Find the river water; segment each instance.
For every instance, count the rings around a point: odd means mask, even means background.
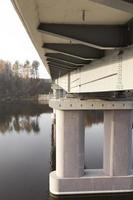
[[[51,129],[52,121],[51,116],[52,110],[47,106],[28,103],[14,103],[10,104],[4,104],[0,105],[0,200],[51,200],[58,199],[67,200],[71,199],[74,200],[78,199],[83,200],[120,200],[133,199],[132,194],[118,195],[114,197],[110,195],[102,196],[104,195],[96,195],[92,196],[88,195],[82,196],[66,196],[54,197],[49,194],[48,181],[48,177],[49,173],[53,167],[54,159],[53,161],[54,155],[51,138]],[[103,158],[103,112],[86,112],[85,116],[85,168],[102,168]]]

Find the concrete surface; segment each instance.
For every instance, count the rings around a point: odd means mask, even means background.
[[[108,193],[127,192],[133,192],[133,175],[127,176],[111,176],[113,177],[107,176],[94,176],[92,177],[84,176],[76,178],[77,177],[67,178],[60,178],[57,176],[55,171],[50,173],[50,191],[52,194],[59,195],[76,194],[80,194],[99,193]]]
[[[57,110],[133,110],[133,101],[111,101],[96,99],[81,100],[77,98],[63,98],[61,99],[50,99],[49,104],[49,106]]]
[[[62,111],[56,110],[56,170],[57,176],[62,178],[65,177],[79,177],[84,175],[84,121],[83,112],[81,111]]]
[[[132,166],[132,162],[131,164],[132,158],[132,111],[126,110],[122,111],[104,111],[104,135],[105,133],[104,142],[104,165],[105,173],[106,175],[115,176],[124,176],[129,175],[131,174]]]

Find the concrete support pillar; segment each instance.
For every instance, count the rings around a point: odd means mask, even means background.
[[[57,177],[78,177],[83,176],[84,172],[84,121],[83,112],[81,111],[61,111],[57,110],[56,113],[56,173]]]
[[[131,164],[132,156],[132,117],[132,111],[126,110],[117,111],[119,110],[113,110],[111,111],[104,111],[104,129],[105,133],[104,144],[104,166],[105,174],[111,176],[126,176],[130,174],[131,174],[131,170],[132,168]]]
[[[66,91],[62,89],[53,89],[53,94],[54,98],[58,99],[63,98],[64,95],[65,97]]]

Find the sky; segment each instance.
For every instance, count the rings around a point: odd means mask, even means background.
[[[43,64],[28,35],[19,18],[10,0],[0,0],[0,59],[2,59],[6,61],[11,61],[9,62],[14,63],[17,59],[20,63],[24,63],[27,59],[28,60],[32,63],[33,60],[38,60],[40,64],[39,71],[39,77],[42,78],[50,78]]]

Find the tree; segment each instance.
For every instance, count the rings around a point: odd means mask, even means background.
[[[35,79],[39,78],[38,70],[40,63],[38,61],[34,60],[32,64],[32,66],[34,73],[34,78],[37,78]]]
[[[15,63],[13,65],[13,71],[15,76],[18,76],[19,65],[19,61],[15,61]]]
[[[26,60],[23,67],[23,77],[26,78],[31,78],[29,77],[30,75],[30,62],[27,60]]]

